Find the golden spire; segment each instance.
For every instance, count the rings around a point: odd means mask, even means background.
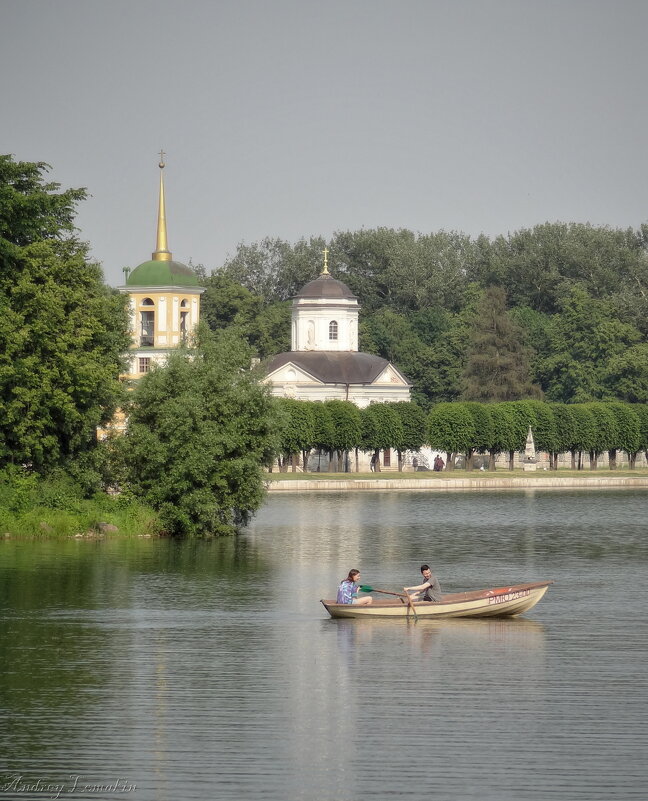
[[[327,249],[326,246],[322,252],[324,256],[324,262],[323,269],[321,275],[327,275],[329,274],[328,265],[328,256],[329,252],[328,248]]]
[[[165,153],[161,149],[159,166],[160,171],[159,206],[158,215],[156,251],[151,254],[154,261],[168,261],[172,260],[172,254],[168,249],[166,224],[163,170],[165,166],[164,157]]]

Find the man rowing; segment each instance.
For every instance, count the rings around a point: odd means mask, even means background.
[[[440,585],[438,579],[432,573],[431,568],[426,564],[422,564],[420,570],[424,580],[422,584],[403,588],[406,593],[414,595],[413,600],[421,600],[431,602],[438,602],[442,600],[442,594]],[[417,598],[422,591],[423,595],[421,599]]]

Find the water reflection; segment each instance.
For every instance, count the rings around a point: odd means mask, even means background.
[[[211,542],[0,543],[0,703],[3,709],[1,751],[6,769],[33,778],[65,779],[72,772],[108,782],[120,776],[137,784],[137,801],[218,799],[224,801],[319,801],[327,799],[383,801],[434,787],[442,797],[537,801],[581,797],[593,801],[642,798],[645,785],[645,666],[648,626],[642,616],[627,617],[648,562],[644,523],[647,494],[492,493],[482,494],[371,493],[341,496],[272,497],[245,536]],[[320,604],[353,565],[374,585],[396,588],[417,578],[421,561],[434,564],[447,591],[539,579],[557,579],[544,600],[525,617],[509,620],[331,620]]]

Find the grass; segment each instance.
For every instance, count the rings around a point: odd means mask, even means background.
[[[132,537],[146,535],[156,536],[164,533],[158,516],[154,511],[136,499],[123,495],[115,497],[103,492],[97,492],[90,497],[85,497],[84,492],[70,477],[62,474],[47,479],[15,470],[0,471],[0,538],[14,537],[40,539],[101,536],[106,532],[109,536]],[[114,526],[117,531],[104,532],[102,524]]]
[[[648,468],[641,468],[630,470],[626,468],[614,470],[600,467],[596,470],[581,470],[561,469],[557,471],[540,470],[534,471],[525,471],[521,469],[509,470],[502,468],[495,471],[483,471],[477,470],[469,472],[460,469],[438,472],[430,471],[408,472],[328,473],[282,473],[274,472],[266,474],[265,479],[271,481],[289,481],[342,480],[346,481],[361,480],[447,480],[453,478],[483,480],[513,477],[522,477],[531,480],[549,477],[568,478],[575,477],[593,480],[615,477],[648,477]]]
[[[151,510],[138,504],[133,504],[126,508],[120,508],[116,500],[111,503],[84,501],[76,511],[56,510],[41,506],[36,506],[22,512],[12,511],[0,508],[0,537],[13,537],[37,539],[68,538],[80,535],[87,537],[102,536],[101,522],[117,527],[115,531],[111,531],[108,536],[132,537],[149,534],[154,537],[162,533],[162,527],[156,514]]]

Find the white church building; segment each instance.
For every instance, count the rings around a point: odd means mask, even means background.
[[[371,403],[409,401],[411,385],[400,371],[386,359],[358,351],[358,327],[359,307],[358,300],[344,283],[333,278],[328,270],[325,251],[325,268],[318,278],[305,285],[293,300],[292,317],[291,351],[278,354],[268,361],[265,382],[271,385],[272,395],[312,401],[349,400],[362,409]]]
[[[327,264],[328,250],[324,250],[324,269],[318,278],[305,285],[293,299],[292,310],[291,351],[278,354],[267,361],[265,383],[270,384],[273,396],[312,401],[349,400],[362,409],[372,403],[409,401],[411,385],[403,374],[386,359],[358,351],[358,328],[359,308],[358,299],[345,284],[331,277]],[[393,469],[391,454],[387,451],[381,454],[381,469]],[[370,454],[366,454],[359,469],[368,471]]]

